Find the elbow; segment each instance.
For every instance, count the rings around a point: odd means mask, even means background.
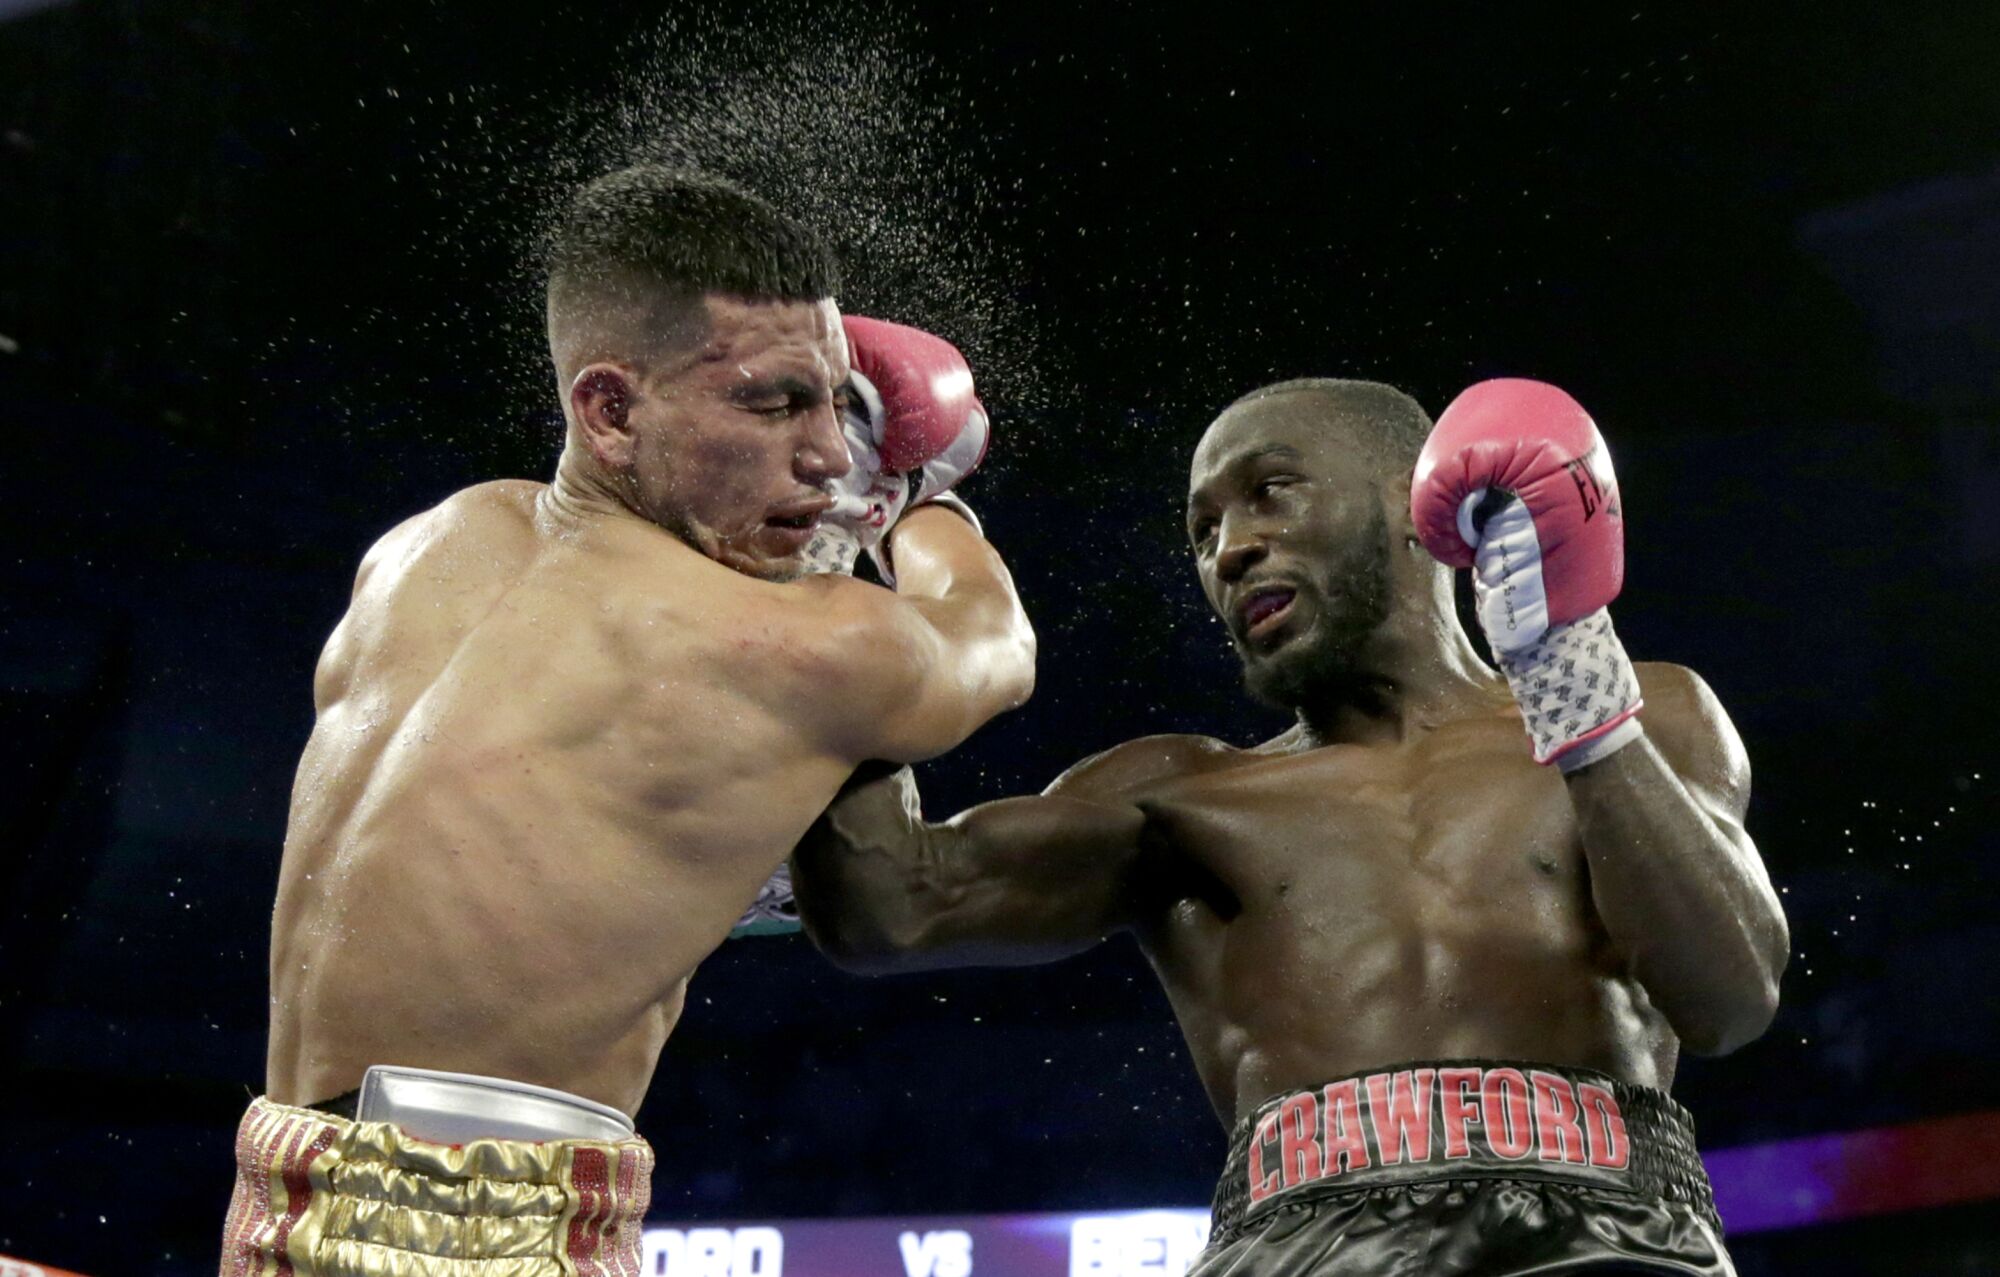
[[[873,976],[892,973],[902,969],[909,948],[883,929],[851,926],[829,926],[806,919],[805,930],[816,948],[835,966],[852,974]]]
[[[985,662],[985,717],[1019,708],[1029,699],[1035,689],[1038,641],[1034,630],[1016,598],[1006,619],[987,642]]]
[[[823,955],[836,967],[851,974],[865,976],[877,976],[897,973],[905,969],[903,954],[897,948],[864,943],[816,941]]]
[[[806,928],[806,938],[833,966],[858,975],[879,975],[883,959],[895,949],[882,944],[882,937],[848,923],[815,917],[808,911],[800,911],[800,921]]]
[[[963,698],[961,711],[950,725],[949,738],[930,742],[934,746],[924,757],[958,746],[998,715],[1018,709],[1029,700],[1036,686],[1036,645],[1033,633],[1024,623],[1008,640],[987,647],[976,682],[960,682],[955,694]]]
[[[1035,634],[1024,621],[1013,647],[1003,682],[1002,711],[1010,711],[1024,705],[1032,696],[1036,683],[1037,640]]]
[[[1000,651],[998,683],[1001,691],[1001,711],[1017,709],[1030,698],[1035,687],[1038,640],[1031,622],[1010,588],[1010,610]]]
[[[1682,999],[1681,1014],[1669,1009],[1668,1019],[1686,1051],[1705,1056],[1728,1055],[1762,1036],[1774,1022],[1781,1000],[1781,978],[1790,958],[1789,931],[1781,911],[1774,906],[1768,916],[1740,934],[1740,943],[1712,951],[1701,989]]]
[[[1732,991],[1728,999],[1719,999],[1674,1026],[1684,1049],[1701,1056],[1720,1056],[1732,1053],[1763,1035],[1775,1019],[1779,1004],[1778,978],[1775,972],[1756,980],[1744,982],[1744,987]]]
[[[909,919],[893,920],[860,910],[843,911],[839,917],[825,917],[824,911],[801,908],[801,919],[805,932],[817,949],[836,967],[853,974],[874,976],[911,970],[912,956],[923,946],[919,928]]]

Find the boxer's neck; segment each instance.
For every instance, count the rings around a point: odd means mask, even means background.
[[[633,505],[624,486],[591,459],[587,450],[579,447],[572,440],[564,447],[548,491],[548,505],[565,518],[578,521],[601,517],[645,517]]]

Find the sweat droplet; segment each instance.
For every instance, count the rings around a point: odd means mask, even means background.
[[[973,100],[960,80],[922,47],[927,34],[916,20],[844,0],[835,0],[782,22],[704,14],[669,14],[621,41],[620,72],[598,92],[500,104],[481,93],[434,154],[453,157],[450,180],[458,225],[446,235],[472,251],[500,231],[519,245],[513,292],[538,292],[540,255],[571,191],[604,172],[642,161],[703,170],[736,180],[826,235],[843,259],[846,279],[837,298],[843,310],[888,317],[937,332],[965,349],[987,402],[1019,409],[1056,376],[1054,357],[1034,344],[1041,325],[1011,283],[1028,275],[1019,249],[1001,248],[991,236],[1019,216],[1019,203],[997,200],[992,173],[1003,169],[971,139],[998,135],[978,127],[994,106]],[[539,410],[545,400],[543,337],[528,307],[475,318],[490,328],[511,329],[516,394]]]

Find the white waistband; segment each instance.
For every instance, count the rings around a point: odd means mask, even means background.
[[[437,1143],[457,1144],[484,1138],[538,1141],[576,1139],[616,1142],[634,1138],[634,1125],[624,1113],[601,1103],[558,1090],[504,1079],[398,1066],[372,1066],[365,1074],[356,1108],[357,1120],[393,1122],[415,1137]]]

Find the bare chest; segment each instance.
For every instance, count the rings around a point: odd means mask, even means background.
[[[1417,937],[1462,929],[1489,937],[1519,931],[1574,933],[1585,891],[1584,864],[1567,794],[1558,775],[1529,761],[1517,726],[1504,722],[1459,726],[1412,746],[1394,748],[1332,747],[1289,756],[1241,755],[1229,765],[1182,779],[1147,805],[1153,835],[1194,871],[1195,896],[1218,920],[1262,930]]]

